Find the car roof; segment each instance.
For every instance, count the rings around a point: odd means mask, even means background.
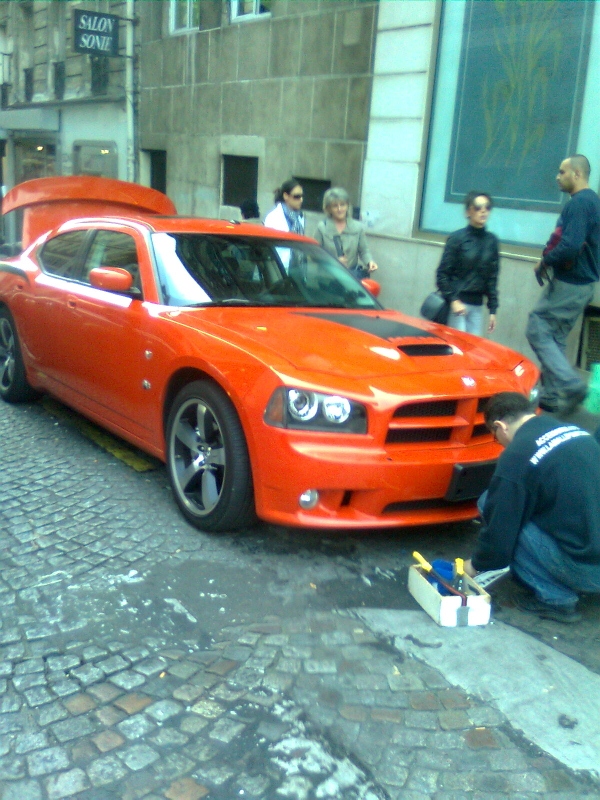
[[[231,220],[227,220],[197,217],[149,215],[124,215],[105,217],[84,217],[71,219],[64,223],[62,228],[67,228],[86,226],[97,227],[108,224],[130,224],[143,227],[154,233],[162,232],[171,233],[201,233],[219,235],[229,235],[260,238],[287,239],[305,241],[308,237],[296,234],[280,231],[265,226]]]

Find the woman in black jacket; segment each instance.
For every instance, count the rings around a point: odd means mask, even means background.
[[[485,295],[490,314],[488,328],[489,333],[495,329],[498,304],[497,282],[499,267],[498,241],[496,236],[484,228],[492,207],[492,198],[484,192],[472,191],[465,198],[466,215],[469,221],[467,227],[452,233],[447,240],[439,267],[436,274],[437,287],[450,305],[448,325],[457,329],[478,335],[482,334],[483,300]]]

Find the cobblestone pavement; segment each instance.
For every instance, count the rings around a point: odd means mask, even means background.
[[[49,417],[41,404],[13,408],[0,404],[0,542],[3,550],[0,583],[0,799],[5,800],[212,799],[259,798],[263,800],[335,798],[346,800],[463,800],[600,798],[600,789],[584,775],[574,775],[521,739],[495,708],[450,686],[440,673],[374,636],[352,613],[350,601],[315,609],[312,599],[320,582],[349,580],[350,567],[343,557],[343,545],[309,560],[283,548],[266,553],[260,542],[282,543],[265,528],[244,537],[211,537],[195,532],[177,514],[162,470],[140,475],[78,435],[68,424]],[[355,585],[367,584],[354,574]]]

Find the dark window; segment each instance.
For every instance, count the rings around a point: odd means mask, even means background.
[[[294,176],[303,189],[304,196],[302,208],[308,211],[322,212],[323,208],[323,195],[331,186],[331,181],[306,178]]]
[[[43,245],[40,257],[41,265],[46,272],[62,277],[75,279],[79,279],[81,274],[81,255],[88,231],[75,231],[62,234],[48,241]]]
[[[4,82],[1,86],[0,105],[2,109],[8,108],[9,104],[10,90],[10,84]]]
[[[86,260],[84,272],[85,279],[89,281],[89,274],[92,269],[103,266],[110,267],[119,267],[128,270],[134,279],[133,288],[139,292],[141,287],[139,276],[138,258],[135,240],[131,235],[115,231],[100,230],[96,234]]]
[[[65,84],[65,61],[54,62],[54,95],[56,99],[61,100],[64,98]]]
[[[166,194],[167,190],[167,152],[163,150],[147,150],[150,158],[150,187]]]
[[[32,100],[34,92],[33,68],[27,68],[23,70],[24,78],[24,93],[25,99],[28,103]]]
[[[222,205],[238,206],[246,199],[256,200],[257,196],[258,174],[258,157],[223,155],[223,182]]]
[[[109,77],[109,58],[105,56],[91,56],[91,91],[92,95],[104,95],[108,93]]]

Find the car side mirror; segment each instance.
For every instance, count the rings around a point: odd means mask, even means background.
[[[381,288],[380,284],[376,281],[370,278],[365,278],[361,280],[361,284],[375,297],[379,295]]]
[[[127,292],[131,291],[133,283],[133,276],[125,269],[119,267],[101,266],[91,270],[89,274],[89,280],[92,286],[102,289],[115,292]]]

